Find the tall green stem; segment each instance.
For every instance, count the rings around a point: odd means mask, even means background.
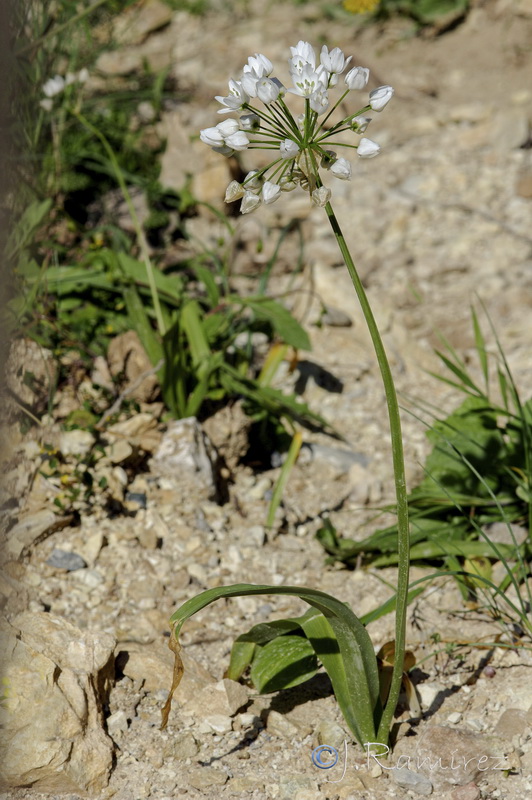
[[[360,303],[372,340],[384,385],[390,428],[397,509],[398,539],[398,576],[395,629],[395,656],[389,696],[380,721],[377,738],[382,742],[387,742],[392,720],[397,704],[401,686],[405,649],[406,618],[409,577],[409,556],[410,544],[407,495],[400,416],[396,391],[386,352],[368,299],[331,204],[327,203],[325,209]]]

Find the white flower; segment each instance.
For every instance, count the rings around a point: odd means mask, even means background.
[[[291,139],[288,138],[281,142],[279,147],[282,159],[287,159],[292,158],[296,156],[300,149],[299,145]]]
[[[365,87],[369,78],[369,69],[358,66],[351,69],[345,76],[345,83],[349,90],[359,90]]]
[[[55,75],[54,77],[49,79],[42,87],[42,90],[46,97],[51,98],[57,95],[63,91],[65,87],[66,83],[64,78],[59,75]]]
[[[247,131],[256,130],[260,130],[260,117],[256,114],[252,113],[240,117],[240,128]]]
[[[262,188],[262,200],[264,204],[270,204],[277,200],[281,193],[281,187],[277,184],[266,180]]]
[[[290,89],[289,92],[305,97],[310,97],[313,93],[319,89],[326,89],[328,84],[327,74],[325,70],[319,72],[310,64],[305,64],[300,72],[292,75],[294,85],[294,89]]]
[[[82,68],[78,74],[78,81],[81,83],[86,83],[89,78],[89,72],[87,68]]]
[[[200,140],[206,144],[212,147],[218,147],[224,145],[224,140],[221,132],[217,126],[207,128],[200,131]]]
[[[255,70],[251,69],[243,73],[241,81],[241,86],[243,91],[251,98],[257,96],[256,86],[258,81],[261,76],[255,71]]]
[[[264,104],[268,105],[277,100],[280,90],[278,83],[271,79],[266,77],[262,77],[258,81],[256,86],[257,96]]]
[[[224,199],[226,203],[230,203],[242,198],[244,195],[245,191],[241,184],[240,184],[235,180],[231,181],[226,190],[225,197]]]
[[[248,59],[248,64],[244,66],[243,71],[244,73],[252,69],[259,77],[268,76],[273,72],[273,64],[267,57],[262,54],[255,54],[255,56],[250,56]]]
[[[241,109],[243,105],[250,99],[242,88],[241,82],[231,79],[229,82],[229,94],[227,97],[217,96],[215,98],[224,108],[218,110],[218,113],[228,113],[232,111],[237,111]]]
[[[241,131],[237,131],[223,138],[226,145],[236,151],[241,151],[246,150],[250,143],[250,141],[247,136],[245,132]]]
[[[364,133],[368,126],[371,121],[371,118],[365,117],[360,115],[353,118],[351,122],[351,127],[354,132],[359,133]]]
[[[39,104],[41,108],[42,108],[48,112],[52,110],[53,106],[53,100],[50,98],[46,98],[41,100]]]
[[[328,93],[326,89],[318,89],[311,94],[309,98],[309,102],[311,109],[319,115],[323,113],[328,109],[329,105],[329,98]]]
[[[245,191],[240,208],[241,213],[244,214],[249,213],[259,206],[261,202],[260,197],[256,194],[250,191]]]
[[[374,111],[381,111],[386,106],[391,99],[394,93],[393,87],[385,85],[371,91],[369,96],[370,100],[369,104]]]
[[[329,201],[331,197],[331,190],[324,186],[314,189],[311,196],[313,201],[316,205],[320,207],[324,207]]]
[[[289,67],[291,74],[294,73],[300,74],[305,65],[310,65],[314,70],[316,62],[316,56],[314,50],[311,45],[307,42],[300,40],[296,47],[290,47],[291,54],[292,56],[289,61]]]
[[[359,143],[357,149],[357,155],[362,158],[370,158],[374,157],[378,155],[381,149],[379,145],[375,142],[367,138],[362,138]]]
[[[225,138],[230,135],[236,133],[239,129],[239,123],[237,120],[230,118],[232,119],[227,119],[217,124],[216,126],[221,133],[222,137]]]
[[[340,157],[332,164],[330,168],[330,172],[336,177],[343,180],[350,180],[352,172],[351,171],[351,164],[346,158]]]
[[[297,176],[292,173],[290,173],[281,176],[278,184],[283,192],[288,192],[293,190],[297,188],[298,183]]]
[[[321,63],[329,73],[340,74],[349,63],[352,57],[345,58],[345,55],[340,48],[336,47],[329,51],[326,45],[323,45],[320,55],[320,61]]]

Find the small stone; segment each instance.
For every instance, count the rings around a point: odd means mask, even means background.
[[[284,738],[288,740],[292,740],[299,735],[299,731],[296,725],[292,724],[285,716],[276,711],[271,711],[268,713],[266,726],[268,733],[279,738]]]
[[[284,774],[286,775],[281,775],[279,783],[279,800],[292,800],[297,793],[304,791],[313,791],[316,787],[316,779],[312,776],[297,774]]]
[[[86,568],[87,564],[83,558],[76,553],[67,551],[60,549],[54,549],[46,562],[50,566],[70,572]]]
[[[392,779],[401,787],[420,795],[427,796],[432,794],[433,786],[430,780],[426,777],[405,767],[392,769],[391,773]]]
[[[163,753],[165,757],[172,758],[179,760],[184,760],[196,756],[199,751],[199,747],[197,742],[192,733],[188,732],[183,732],[174,737],[170,738],[164,746]]]
[[[479,787],[473,782],[459,787],[454,790],[451,794],[452,800],[477,800],[481,797],[481,793]]]
[[[223,734],[232,730],[232,721],[230,717],[222,714],[213,714],[206,717],[204,721],[209,725],[211,729],[217,733]]]
[[[530,724],[527,713],[523,710],[518,708],[511,708],[504,711],[497,723],[494,731],[502,738],[511,740],[516,735],[524,734],[527,729],[530,729]]]
[[[19,558],[23,550],[28,547],[46,531],[57,523],[57,517],[53,511],[48,509],[43,509],[35,513],[25,516],[8,532],[5,548],[7,554],[15,559]]]
[[[460,712],[456,711],[449,714],[447,718],[447,721],[452,724],[456,724],[459,723],[462,718],[462,714]]]
[[[228,778],[227,773],[213,767],[205,766],[204,767],[188,768],[186,774],[189,785],[199,790],[205,789],[211,786],[222,786],[227,782]]]
[[[318,725],[316,731],[318,743],[329,745],[337,749],[343,748],[344,742],[348,738],[344,730],[334,721],[323,719]]]
[[[184,710],[193,714],[198,719],[205,719],[213,715],[220,715],[230,717],[234,716],[249,700],[249,690],[238,682],[225,678],[213,685],[207,686],[187,700]]]
[[[82,456],[87,454],[92,448],[95,442],[95,438],[93,434],[88,431],[80,429],[74,429],[74,430],[62,432],[59,439],[59,448],[63,456],[72,455],[77,455]]]
[[[124,732],[128,730],[128,720],[126,712],[122,710],[119,710],[112,714],[106,719],[107,729],[111,737],[115,737],[120,732]]]
[[[351,327],[353,323],[349,315],[343,311],[332,306],[326,306],[325,312],[321,317],[321,321],[322,323],[331,327]]]
[[[438,695],[445,691],[444,685],[439,683],[433,682],[435,683],[424,683],[420,684],[416,687],[421,703],[423,709],[426,710],[430,708]]]

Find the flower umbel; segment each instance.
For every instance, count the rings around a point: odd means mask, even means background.
[[[372,158],[380,152],[379,145],[368,139],[354,139],[353,143],[337,140],[342,133],[357,137],[365,131],[369,122],[366,112],[383,110],[395,91],[388,85],[373,90],[366,105],[339,121],[333,122],[331,118],[342,102],[352,91],[363,90],[368,82],[369,70],[359,66],[351,68],[340,86],[338,77],[348,66],[351,60],[337,47],[330,50],[323,45],[318,61],[315,51],[308,42],[300,41],[292,48],[288,64],[293,87],[288,89],[272,74],[274,66],[264,54],[250,55],[239,80],[229,80],[229,95],[215,97],[222,107],[218,113],[241,113],[240,119],[230,119],[200,132],[200,139],[218,152],[230,156],[236,151],[259,149],[272,150],[272,161],[266,166],[249,174],[240,185],[233,180],[226,193],[226,203],[241,199],[241,213],[248,213],[260,205],[273,203],[281,194],[301,186],[317,205],[324,206],[329,200],[331,192],[323,185],[320,169],[341,180],[349,180],[351,176],[351,163],[327,148],[331,146],[353,148],[361,158]],[[287,94],[295,95],[304,105],[303,113],[294,116],[285,101]],[[340,92],[334,104],[330,95],[335,86]]]

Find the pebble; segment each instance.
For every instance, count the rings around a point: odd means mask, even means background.
[[[112,738],[118,733],[127,731],[129,726],[126,712],[123,710],[118,710],[109,716],[106,720],[107,729]]]
[[[46,561],[46,564],[56,568],[65,570],[68,572],[73,572],[87,567],[87,564],[83,558],[75,552],[71,552],[56,548],[52,552],[50,556]]]
[[[423,796],[429,796],[433,791],[433,785],[429,779],[420,773],[414,772],[407,768],[403,767],[394,769],[390,772],[393,781],[403,788]]]
[[[452,724],[456,724],[460,722],[462,718],[462,714],[461,713],[456,711],[457,712],[453,712],[447,716],[447,721]]]

